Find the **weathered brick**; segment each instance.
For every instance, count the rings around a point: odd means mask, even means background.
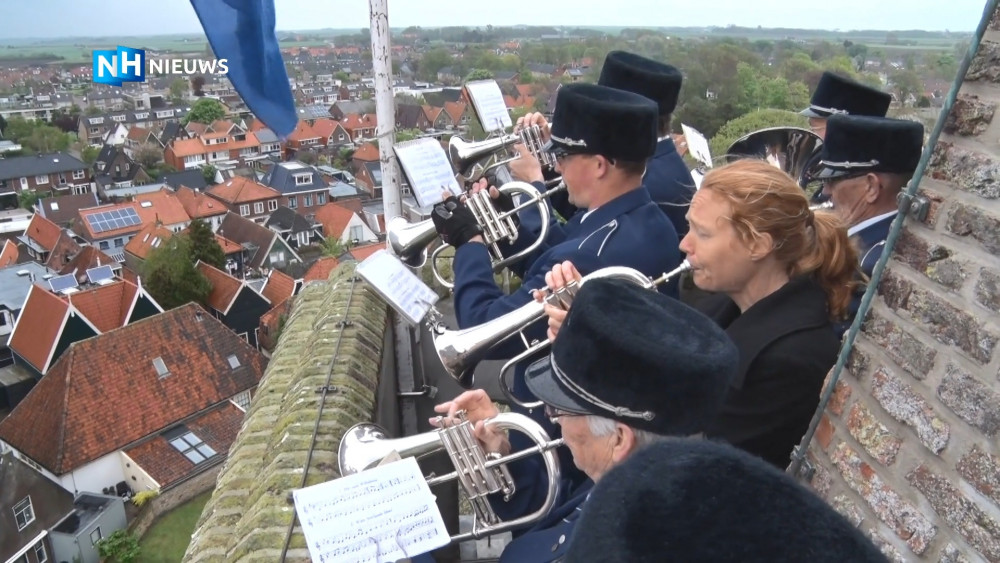
[[[981,325],[975,316],[952,305],[933,292],[917,287],[895,275],[889,274],[879,288],[890,308],[901,312],[905,311],[912,320],[924,326],[935,339],[945,344],[957,346],[971,357],[983,364],[989,363],[998,340],[998,336]]]
[[[868,531],[868,535],[872,542],[885,556],[891,563],[907,563],[906,559],[903,557],[895,547],[873,529]]]
[[[901,440],[890,432],[871,412],[867,407],[860,403],[855,403],[852,408],[848,419],[847,426],[849,432],[866,450],[873,457],[885,466],[891,465],[899,451]]]
[[[1000,427],[1000,396],[984,383],[955,364],[949,363],[946,368],[946,374],[937,390],[937,394],[945,405],[966,422],[991,437],[996,435]]]
[[[971,563],[953,543],[948,543],[942,550],[938,563]]]
[[[842,414],[844,407],[852,392],[851,387],[842,380],[838,380],[835,387],[828,404],[827,410],[832,414],[839,416]]]
[[[985,496],[993,500],[995,504],[1000,505],[1000,458],[981,450],[977,443],[967,454],[962,457],[956,467],[963,478],[969,482],[980,492]]]
[[[877,516],[905,542],[913,552],[919,555],[924,553],[937,532],[936,526],[921,513],[919,509],[906,501],[882,479],[872,467],[861,459],[859,455],[844,442],[840,442],[832,452],[831,459],[838,469],[848,485],[863,498]]]
[[[915,432],[923,445],[936,454],[940,453],[948,443],[950,436],[950,425],[939,417],[928,402],[898,377],[882,367],[873,374],[872,385],[872,395],[887,412],[895,419],[910,426]]]
[[[846,365],[848,371],[856,378],[860,378],[867,372],[870,361],[868,355],[855,346],[852,349]],[[871,314],[872,310],[870,308],[869,313]]]
[[[905,331],[899,328],[896,324],[874,312],[865,325],[866,334],[874,343],[878,345],[898,364],[917,379],[924,379],[933,367],[936,356],[936,351]]]
[[[963,136],[970,136],[979,135],[987,129],[993,118],[998,104],[980,100],[977,95],[959,94],[951,111],[948,116],[944,125],[944,132],[948,134],[955,134]]]
[[[950,232],[962,237],[970,236],[979,243],[988,251],[993,254],[1000,254],[1000,219],[986,213],[981,209],[973,206],[962,204],[956,204],[950,214],[946,227]]]
[[[854,501],[850,500],[845,494],[839,494],[830,500],[830,505],[856,527],[860,527],[864,520],[864,516]]]
[[[976,299],[980,304],[994,312],[1000,313],[1000,272],[982,267],[979,274],[979,278],[975,287],[975,295]]]
[[[1000,31],[1000,10],[995,11],[991,17],[989,24],[989,29],[995,31]]]
[[[904,228],[894,248],[893,257],[927,276],[931,279],[950,289],[957,290],[961,287],[967,275],[962,263],[952,257],[954,252],[943,246],[929,243],[908,228]]]
[[[828,417],[824,414],[821,418],[820,422],[817,428],[815,436],[822,449],[827,449],[832,439],[835,429]]]
[[[821,464],[817,460],[812,452],[807,452],[807,460],[814,470],[812,475],[809,481],[810,485],[821,498],[826,498],[830,491],[832,484],[832,479],[829,471]]]
[[[963,148],[947,142],[939,142],[934,151],[928,166],[930,176],[938,180],[947,181],[956,187],[988,199],[995,199],[1000,197],[1000,183],[998,179],[1000,172],[1000,162],[986,155]],[[988,126],[988,120],[982,127]],[[989,117],[992,119],[992,109]]]
[[[1000,561],[1000,524],[981,509],[976,503],[965,496],[947,479],[935,473],[924,463],[906,475],[908,482],[924,495],[934,509],[948,524],[962,535],[968,543],[989,561]]]
[[[965,77],[966,81],[975,81],[982,80],[994,82],[1000,82],[1000,44],[992,41],[982,41],[980,47],[972,61]]]

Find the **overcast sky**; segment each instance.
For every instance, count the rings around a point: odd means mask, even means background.
[[[614,2],[603,0],[507,0],[501,1],[471,0],[388,0],[390,25],[394,27],[416,25],[432,27],[452,25],[572,25],[723,26],[730,25],[832,29],[908,29],[970,31],[975,29],[985,5],[985,0],[621,0]],[[0,0],[0,38],[72,36],[142,35],[201,32],[201,27],[188,0]],[[278,30],[368,27],[368,0],[275,0]]]

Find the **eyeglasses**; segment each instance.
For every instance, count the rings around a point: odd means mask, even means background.
[[[825,187],[832,187],[835,185],[845,181],[862,177],[866,176],[868,174],[868,170],[864,172],[857,172],[832,178],[824,179],[822,181],[822,185]]]
[[[587,416],[580,413],[572,413],[558,409],[549,405],[545,405],[544,410],[545,416],[555,425],[561,417],[566,417]]]

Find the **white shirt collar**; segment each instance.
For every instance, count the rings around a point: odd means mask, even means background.
[[[585,221],[590,214],[591,214],[599,208],[595,208],[589,210],[585,212],[581,219],[581,223]]]
[[[853,236],[859,232],[872,225],[883,220],[883,219],[894,216],[897,212],[897,209],[889,212],[867,219],[853,226],[848,229],[848,236]]]

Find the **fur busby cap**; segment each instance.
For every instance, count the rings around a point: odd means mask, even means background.
[[[639,94],[652,100],[658,104],[660,115],[671,114],[676,107],[682,82],[682,74],[676,67],[647,58],[634,53],[622,51],[612,51],[606,56],[598,84]]]
[[[881,117],[834,115],[828,120],[825,138],[820,155],[819,169],[813,178],[821,180],[868,172],[882,172],[912,174],[918,165],[922,151],[924,128],[919,122]]]
[[[822,76],[810,100],[810,107],[803,110],[799,113],[807,117],[826,118],[834,114],[846,113],[852,115],[885,116],[888,110],[891,100],[890,94],[832,73],[826,70]]]
[[[549,358],[534,362],[525,373],[528,389],[540,400],[562,411],[581,414],[593,414],[620,421],[631,427],[663,435],[689,435],[704,431],[721,406],[737,367],[738,353],[734,344],[718,325],[699,312],[675,299],[626,281],[600,278],[586,281],[581,287],[553,344]]]
[[[594,84],[576,83],[562,86],[558,90],[556,107],[552,118],[550,139],[545,148],[558,154],[598,154],[610,159],[619,159],[636,162],[643,162],[654,154],[657,141],[658,111],[655,102],[641,95]]]
[[[781,561],[798,561],[814,563],[887,563],[887,559],[863,534],[825,502],[789,476],[756,457],[733,447],[703,440],[678,438],[659,442],[639,450],[600,479],[585,504],[567,549],[566,560],[594,563],[637,563],[671,561],[726,563],[769,563]]]

